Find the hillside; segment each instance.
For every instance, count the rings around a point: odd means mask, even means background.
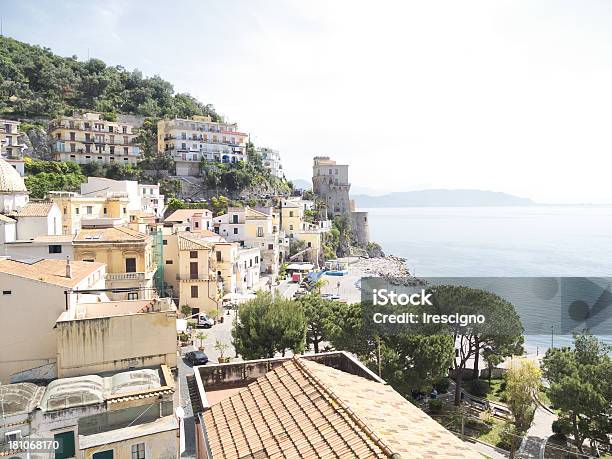
[[[438,189],[436,190],[428,190],[404,192],[396,192],[380,196],[356,195],[354,197],[357,206],[362,208],[375,207],[415,207],[424,206],[439,207],[446,206],[450,207],[471,206],[525,206],[535,204],[532,200],[511,195],[506,193],[476,190],[450,190]]]
[[[76,55],[68,58],[55,55],[50,49],[27,44],[8,37],[0,37],[0,117],[11,118],[47,119],[78,109],[92,110],[109,114],[122,113],[150,117],[188,117],[194,115],[211,115],[216,122],[220,118],[211,105],[206,105],[187,94],[175,93],[172,84],[157,76],[145,77],[136,69],[131,71],[119,66],[108,66],[98,58],[80,62]]]

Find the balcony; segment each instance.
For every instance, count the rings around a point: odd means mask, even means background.
[[[106,273],[106,280],[111,281],[127,281],[132,280],[142,282],[146,279],[146,273],[142,272],[132,272],[128,273]]]
[[[210,281],[212,281],[216,280],[216,275],[212,274],[200,274],[196,275],[186,274],[177,274],[176,277],[177,280],[185,282]]]

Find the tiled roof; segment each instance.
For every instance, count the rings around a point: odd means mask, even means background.
[[[195,238],[191,238],[180,235],[178,237],[178,244],[179,250],[211,250],[212,245],[203,240],[199,240]]]
[[[180,222],[178,223],[186,222],[190,218],[191,218],[196,214],[202,214],[212,216],[210,210],[204,208],[200,209],[179,209],[174,212],[163,221],[170,222]]]
[[[73,287],[79,284],[81,281],[104,265],[103,263],[75,261],[70,261],[72,277],[66,277],[66,261],[55,259],[45,259],[32,263],[21,262],[11,259],[0,259],[0,273],[4,273],[24,278],[27,278],[65,287]]]
[[[305,359],[294,358],[259,378],[240,391],[213,405],[202,414],[213,457],[234,458],[280,457],[287,458],[317,457],[384,458],[392,456],[400,458],[481,458],[478,454],[467,447],[457,438],[387,385],[357,376]]]
[[[18,217],[46,217],[49,213],[55,204],[52,202],[29,202],[28,204],[15,214]]]
[[[74,239],[75,242],[85,243],[100,242],[143,242],[147,240],[148,236],[135,230],[125,227],[111,227],[109,228],[88,228],[80,230],[76,237]]]

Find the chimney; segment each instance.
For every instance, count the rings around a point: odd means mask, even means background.
[[[70,259],[71,258],[67,257],[66,270],[66,277],[68,278],[72,278],[72,269],[70,263]]]

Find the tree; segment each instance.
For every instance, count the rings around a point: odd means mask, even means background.
[[[455,361],[456,379],[455,404],[459,406],[461,399],[461,386],[464,372],[467,363],[471,358],[475,359],[474,373],[478,373],[478,362],[481,352],[495,354],[501,357],[522,353],[523,333],[523,327],[513,305],[492,292],[462,286],[450,285],[441,285],[431,289],[434,305],[441,314],[452,315],[484,315],[485,321],[481,324],[470,324],[464,327],[455,323],[451,329],[458,348],[458,357]]]
[[[299,301],[303,308],[307,325],[306,338],[306,343],[309,348],[312,344],[315,353],[319,352],[321,342],[329,340],[328,332],[329,328],[329,322],[334,316],[334,309],[338,303],[321,298],[319,294],[311,293],[301,297]]]
[[[199,340],[200,344],[199,348],[203,349],[204,345],[204,341],[206,340],[207,336],[207,334],[201,331],[196,334],[196,338]]]
[[[612,347],[604,344],[587,331],[574,334],[574,348],[552,348],[547,351],[543,360],[543,373],[550,383],[548,395],[553,405],[560,410],[559,420],[569,423],[575,446],[583,453],[583,443],[589,439],[592,447],[598,442],[603,445],[609,446],[609,436],[612,431],[612,362],[610,356]]]
[[[532,421],[535,408],[535,404],[534,397],[540,383],[541,374],[540,370],[533,361],[525,360],[520,360],[517,364],[512,366],[508,371],[506,375],[507,380],[506,391],[507,403],[512,413],[514,420],[515,433],[510,452],[510,457],[512,458],[519,444],[518,440],[526,433]]]
[[[278,295],[274,296],[268,292],[259,292],[255,298],[239,306],[237,320],[233,327],[232,334],[237,354],[242,355],[246,359],[271,358],[277,353],[285,354],[288,349],[296,353],[301,353],[304,349],[306,333],[306,321],[303,309],[299,303],[288,300]]]

